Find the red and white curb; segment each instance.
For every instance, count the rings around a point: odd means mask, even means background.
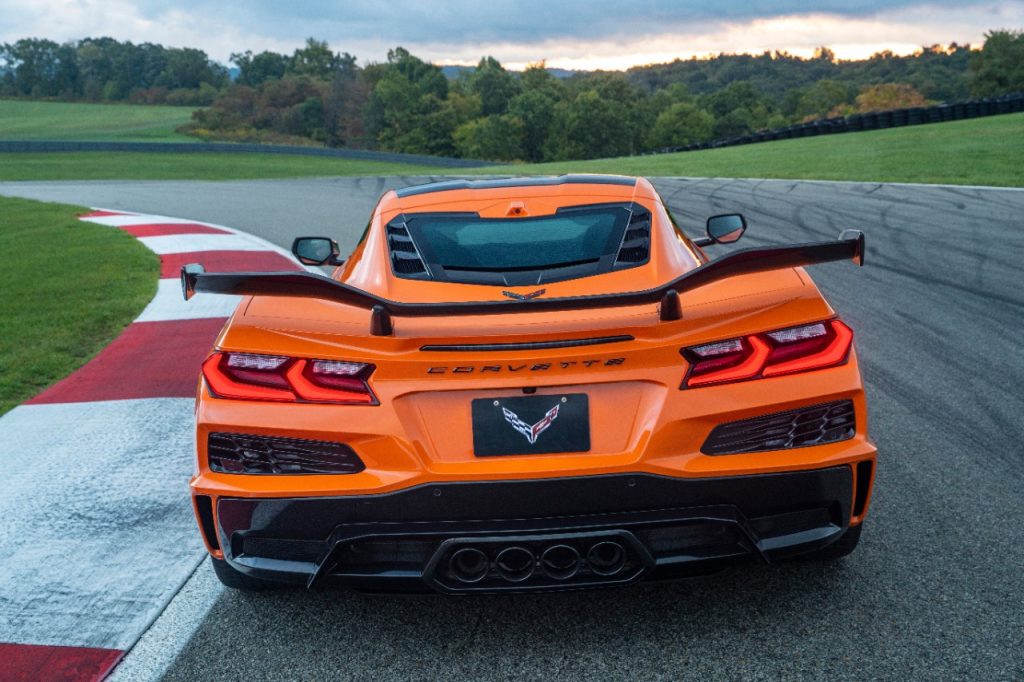
[[[210,271],[301,270],[285,251],[261,239],[222,226],[159,216],[97,210],[81,220],[126,230],[161,257],[161,275],[156,296],[128,329],[85,366],[0,418],[0,665],[0,680],[103,679],[138,640],[205,557],[191,511],[187,480],[193,468],[193,402],[199,366],[238,298],[198,294],[187,304],[182,300],[177,272],[184,263],[201,261]]]

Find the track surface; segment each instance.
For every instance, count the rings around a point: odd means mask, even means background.
[[[844,227],[862,228],[869,236],[868,268],[833,263],[813,269],[814,278],[855,331],[868,387],[872,434],[881,451],[873,506],[859,550],[841,563],[737,568],[707,579],[613,591],[540,596],[450,598],[369,597],[336,590],[255,595],[223,591],[168,673],[170,678],[376,678],[493,677],[778,679],[800,676],[858,679],[1020,679],[1024,677],[1024,360],[1020,347],[1024,329],[1024,192],[867,184],[661,179],[655,183],[685,229],[697,233],[705,215],[739,209],[752,224],[744,246],[832,238]],[[384,189],[424,181],[421,177],[207,183],[0,183],[0,193],[173,215],[232,225],[285,246],[298,234],[331,234],[346,248],[353,246],[377,197]]]

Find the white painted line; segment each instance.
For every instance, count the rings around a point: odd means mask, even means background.
[[[0,629],[0,641],[33,644],[90,646],[124,650],[131,646],[191,573],[203,551],[191,508],[187,480],[193,468],[193,400],[189,398],[150,399],[20,406],[0,417],[0,464],[4,472],[0,479]]]
[[[88,217],[82,217],[81,220],[107,226],[122,227],[156,224],[205,224],[197,221],[179,218],[163,217],[144,214],[134,214],[132,215],[120,215]]]
[[[111,682],[156,682],[162,679],[171,665],[190,640],[225,589],[215,576],[209,558],[204,553],[196,558],[202,560],[178,593],[174,596],[145,633],[124,657],[107,680]]]
[[[227,317],[231,317],[242,296],[197,293],[190,301],[185,301],[182,295],[180,279],[159,279],[156,295],[134,322],[146,322]]]
[[[138,238],[141,243],[158,254],[166,254],[211,251],[267,251],[266,243],[247,236],[232,234],[185,234],[183,235],[168,235]]]

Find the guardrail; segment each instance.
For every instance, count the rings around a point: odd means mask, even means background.
[[[501,164],[497,162],[425,155],[340,148],[331,148],[239,143],[116,142],[62,141],[34,141],[0,140],[0,152],[71,152],[92,151],[121,152],[196,153],[245,153],[298,155],[352,159],[434,166],[445,168],[468,168]]]
[[[995,98],[988,98],[960,102],[859,114],[843,117],[821,119],[777,129],[757,132],[742,136],[661,149],[650,154],[674,153],[742,145],[760,142],[851,132],[863,131],[958,120],[1024,111],[1024,93],[1015,93]]]

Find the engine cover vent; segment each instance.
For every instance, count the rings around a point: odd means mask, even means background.
[[[393,222],[387,225],[386,232],[393,271],[405,277],[425,277],[429,274],[422,258],[405,224],[401,222]]]
[[[633,204],[631,217],[616,258],[616,266],[633,266],[646,261],[650,254],[651,228],[651,215],[649,211],[638,204]]]

